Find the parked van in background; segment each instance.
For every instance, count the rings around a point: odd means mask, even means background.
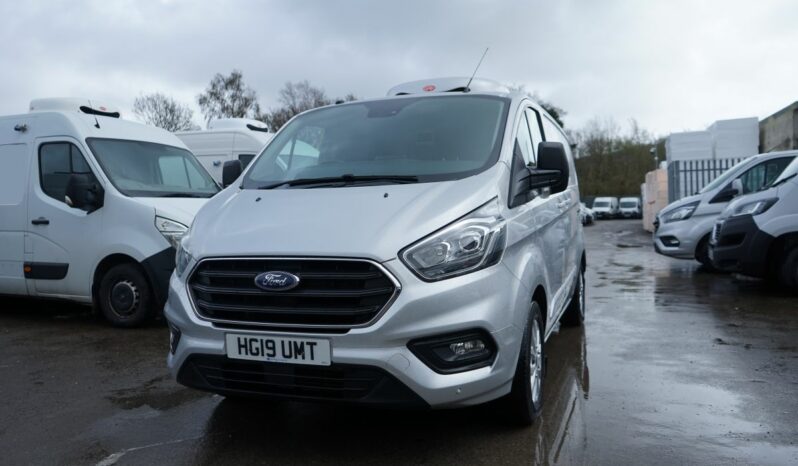
[[[173,338],[168,363],[179,383],[228,396],[255,396],[427,407],[472,406],[508,395],[509,415],[527,425],[541,412],[545,360],[544,343],[559,323],[581,326],[584,316],[585,251],[579,213],[579,192],[570,145],[562,129],[531,97],[483,79],[453,78],[404,84],[391,90],[387,98],[352,102],[308,111],[285,125],[241,176],[229,170],[224,183],[230,185],[201,210],[181,243],[165,312]],[[298,142],[315,150],[308,156],[293,153]]]
[[[209,122],[207,130],[187,131],[176,132],[175,135],[180,138],[218,183],[222,181],[222,167],[225,162],[232,160],[239,160],[243,167],[247,166],[255,156],[260,152],[271,137],[266,124],[257,120],[240,118],[215,119]]]
[[[626,218],[642,218],[642,205],[640,197],[622,197],[619,202],[619,213],[621,217]]]
[[[760,154],[746,159],[729,169],[707,185],[698,193],[670,204],[659,213],[655,221],[654,245],[658,253],[672,257],[684,259],[695,259],[707,268],[714,268],[708,252],[711,232],[718,216],[732,199],[738,195],[757,192],[777,178],[798,154],[798,150]]]
[[[616,218],[619,214],[619,202],[617,197],[596,197],[593,202],[592,209],[597,219],[607,219]]]
[[[175,247],[201,205],[220,190],[218,186],[176,136],[162,129],[120,119],[118,112],[104,105],[93,105],[86,99],[41,99],[32,101],[29,114],[0,117],[0,294],[68,299],[86,304],[93,303],[113,325],[132,326],[140,324],[160,310],[166,299],[168,281],[174,266]]]
[[[798,157],[763,191],[737,198],[729,204],[720,216],[713,230],[711,242],[710,256],[715,266],[720,269],[755,277],[771,277],[790,290],[798,293],[798,176]]]

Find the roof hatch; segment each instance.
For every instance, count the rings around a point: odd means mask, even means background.
[[[51,111],[73,111],[86,114],[116,118],[120,118],[120,112],[116,107],[97,101],[91,99],[79,98],[42,98],[31,100],[29,110],[30,112]]]

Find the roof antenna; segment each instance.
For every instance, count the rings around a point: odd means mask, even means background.
[[[465,87],[464,92],[470,92],[470,85],[474,77],[486,55],[490,47],[486,47],[486,48],[476,67],[469,80]]]
[[[95,124],[95,128],[100,129],[100,125],[98,120],[96,114],[94,114]],[[87,99],[89,104],[89,107],[93,109],[93,106],[90,99]]]

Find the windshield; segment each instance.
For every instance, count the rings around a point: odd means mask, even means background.
[[[620,203],[620,207],[627,208],[632,208],[637,207],[637,202],[635,201],[621,201]]]
[[[782,172],[781,174],[764,188],[762,189],[767,189],[767,188],[775,185],[780,184],[785,180],[789,178],[794,177],[798,172],[798,158],[795,158]]]
[[[750,157],[749,159],[745,159],[739,162],[724,172],[704,187],[697,193],[702,194],[711,191],[720,186],[723,185],[731,180],[737,172],[739,168],[751,161]]]
[[[103,170],[113,184],[122,194],[132,197],[211,197],[219,191],[218,186],[190,152],[184,149],[150,142],[127,140],[89,138],[87,142]]]
[[[609,207],[609,202],[605,201],[597,201],[593,203],[593,208],[602,208]]]
[[[457,179],[476,174],[497,162],[509,100],[491,96],[450,95],[430,97],[398,98],[326,107],[297,117],[277,134],[248,170],[242,188],[258,188],[270,185],[284,187],[309,187],[313,184],[279,184],[292,180],[311,180],[346,176],[349,181],[376,184],[396,181],[377,177],[413,177],[412,181],[425,182]],[[372,177],[363,180],[356,177]]]

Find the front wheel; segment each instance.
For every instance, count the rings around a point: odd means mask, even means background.
[[[98,305],[104,317],[113,325],[119,327],[135,327],[144,323],[154,314],[155,304],[155,299],[148,281],[140,269],[135,264],[119,264],[107,271],[100,281],[98,293]]]
[[[779,280],[781,285],[794,293],[798,293],[798,246],[794,246],[791,250],[788,250],[782,263],[779,272]]]
[[[511,392],[505,400],[508,417],[512,422],[524,426],[530,426],[541,412],[543,403],[542,396],[545,358],[544,353],[544,330],[542,316],[539,305],[534,301],[531,307],[522,342],[515,375],[513,379]]]
[[[701,240],[696,250],[695,259],[700,263],[701,263],[705,270],[711,272],[716,272],[718,271],[713,264],[709,256],[709,242],[708,238]]]

